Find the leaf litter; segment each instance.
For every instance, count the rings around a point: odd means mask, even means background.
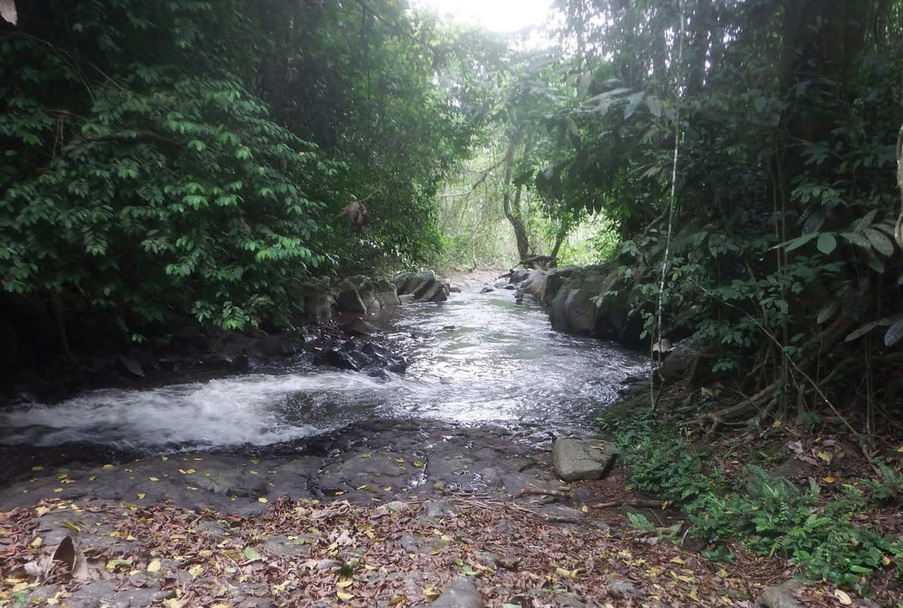
[[[613,528],[598,522],[555,524],[513,502],[455,497],[452,510],[440,517],[425,517],[422,500],[395,501],[381,505],[355,505],[343,500],[327,503],[284,497],[272,502],[263,514],[248,517],[162,504],[147,508],[124,502],[47,500],[34,507],[0,513],[0,605],[23,605],[29,600],[50,605],[82,606],[75,599],[91,594],[93,585],[112,582],[117,593],[148,592],[148,604],[171,608],[261,606],[425,606],[440,596],[446,584],[465,576],[473,582],[487,606],[538,608],[557,606],[755,606],[764,589],[789,578],[794,572],[783,560],[758,558],[733,545],[734,563],[715,563],[650,533],[626,527]],[[54,548],[35,540],[48,531],[45,516],[62,513],[79,524],[79,533],[68,532]],[[824,584],[804,585],[796,595],[802,606],[837,606],[844,598]]]

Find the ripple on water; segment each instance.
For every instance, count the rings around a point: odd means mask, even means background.
[[[625,375],[640,373],[646,367],[643,359],[614,345],[551,332],[547,316],[536,306],[515,304],[510,290],[478,295],[476,287],[441,304],[423,304],[401,307],[386,329],[390,346],[406,355],[411,364],[403,376],[389,374],[380,378],[344,371],[285,370],[275,374],[252,374],[143,390],[105,390],[90,392],[56,405],[30,404],[0,412],[0,444],[50,446],[81,442],[101,444],[125,450],[204,449],[245,445],[264,446],[318,435],[370,417],[427,418],[470,424],[496,423],[511,426],[538,423],[551,430],[580,426],[595,412],[615,399],[618,384]]]

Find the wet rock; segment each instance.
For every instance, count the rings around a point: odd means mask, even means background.
[[[340,285],[335,296],[336,307],[339,312],[343,312],[360,314],[377,312],[382,308],[396,306],[401,304],[395,285],[389,281],[369,278],[360,275],[346,278]]]
[[[141,378],[145,377],[145,372],[140,362],[133,358],[120,355],[117,359],[122,368],[128,373]]]
[[[475,585],[467,578],[459,577],[447,584],[441,596],[429,605],[433,608],[483,608],[484,604]]]
[[[400,273],[394,276],[391,281],[396,287],[398,296],[413,295],[414,301],[433,302],[441,302],[447,300],[450,293],[450,286],[443,281],[432,271]]]
[[[516,284],[521,283],[527,280],[532,274],[531,270],[527,269],[517,269],[512,272],[508,280],[512,284]]]
[[[492,287],[487,287],[489,286],[482,288],[479,293],[483,294],[488,293],[494,292],[496,288]]]
[[[627,344],[640,344],[639,334],[642,330],[642,324],[639,319],[631,315],[627,291],[615,289],[620,278],[616,268],[605,266],[591,266],[576,270],[562,283],[549,304],[550,320],[553,328],[571,333],[618,341]],[[547,291],[546,298],[550,297]]]
[[[554,469],[559,478],[568,482],[583,480],[599,479],[605,476],[612,467],[617,456],[617,450],[612,442],[592,442],[575,439],[560,439],[554,442],[552,452]]]
[[[372,372],[384,370],[401,373],[407,368],[407,361],[403,358],[392,353],[389,349],[369,341],[354,338],[339,342],[322,353],[321,360],[325,363],[343,369],[361,372]]]

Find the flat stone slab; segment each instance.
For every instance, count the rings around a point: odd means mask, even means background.
[[[548,454],[519,439],[510,431],[496,427],[464,427],[433,421],[369,420],[311,440],[247,451],[174,453],[138,458],[120,458],[84,448],[71,452],[77,459],[60,459],[60,448],[0,450],[0,462],[18,452],[14,469],[19,472],[0,484],[0,512],[37,505],[42,499],[61,499],[76,502],[92,499],[116,500],[142,507],[161,502],[202,510],[209,507],[221,512],[248,515],[260,513],[281,496],[303,499],[346,500],[359,504],[383,504],[396,499],[440,500],[461,495],[508,501],[523,487],[532,486],[553,491],[564,489],[549,465]],[[561,507],[532,493],[518,497],[518,503],[542,513]]]
[[[600,479],[608,473],[614,464],[617,454],[617,449],[614,442],[598,440],[594,441],[566,438],[555,441],[552,448],[553,466],[556,475],[562,480],[568,482]]]

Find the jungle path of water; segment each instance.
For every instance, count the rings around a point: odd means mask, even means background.
[[[388,496],[429,484],[433,489],[475,492],[504,485],[515,492],[537,478],[535,447],[553,435],[588,432],[590,417],[615,399],[619,381],[644,369],[643,358],[616,346],[551,331],[547,315],[535,304],[518,304],[509,290],[480,293],[482,285],[470,283],[443,304],[416,304],[400,307],[384,326],[385,344],[411,362],[405,374],[382,373],[376,376],[299,364],[278,370],[142,390],[100,390],[53,405],[28,404],[0,412],[0,446],[6,457],[28,449],[34,471],[18,480],[0,492],[0,508],[27,504],[43,493],[77,497],[90,484],[92,496],[166,498],[191,503],[191,492],[206,491],[205,506],[215,499],[233,507],[239,497],[251,510],[280,489],[317,498],[361,494],[361,498]],[[115,453],[143,456],[115,477],[109,472],[123,466]],[[41,460],[42,453],[57,468],[68,458],[85,464],[67,465],[55,478]],[[252,463],[263,455],[271,459],[257,471]],[[172,484],[146,484],[146,479],[178,481]]]

